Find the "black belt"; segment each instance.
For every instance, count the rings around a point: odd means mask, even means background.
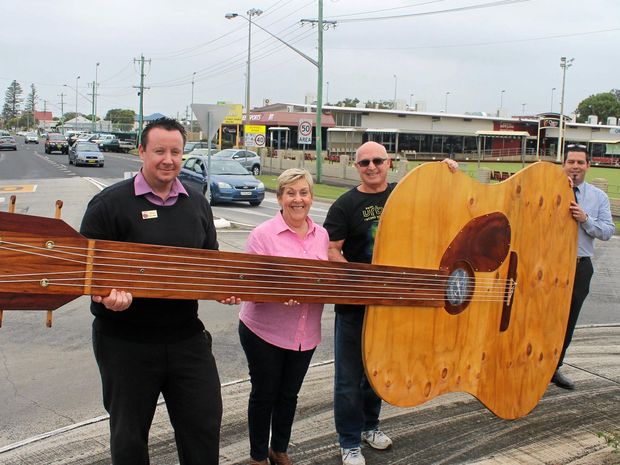
[[[591,259],[590,257],[586,256],[582,257],[577,257],[577,263],[580,263],[582,261],[590,261]]]

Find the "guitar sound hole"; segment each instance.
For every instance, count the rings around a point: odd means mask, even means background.
[[[463,304],[466,301],[469,277],[467,271],[461,268],[457,269],[453,270],[448,279],[446,295],[447,300],[451,305],[456,306]]]
[[[452,265],[447,281],[445,291],[445,300],[444,307],[448,313],[455,315],[460,313],[465,310],[471,300],[475,284],[475,280],[474,271],[471,265],[467,261],[461,260]]]

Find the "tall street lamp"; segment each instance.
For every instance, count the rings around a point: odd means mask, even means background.
[[[554,86],[551,90],[551,106],[550,111],[553,112],[553,104],[554,96],[554,92],[556,89]]]
[[[393,75],[394,79],[394,93],[393,106],[393,110],[396,110],[396,106],[397,90],[397,81],[398,79],[396,74]]]
[[[193,114],[194,94],[194,90],[195,78],[196,72],[193,72],[191,85],[192,83],[191,100],[191,106],[192,110],[190,114],[191,115],[190,132],[194,132],[193,123]]]
[[[501,115],[503,108],[503,95],[505,92],[505,90],[501,90],[500,95],[500,104],[497,117],[501,117]]]
[[[325,100],[328,105],[329,103],[329,81],[326,81],[326,98]]]
[[[76,90],[75,103],[75,126],[76,132],[78,129],[78,85],[78,81],[80,78],[79,74],[76,79],[76,85],[75,92]]]
[[[246,126],[250,124],[250,84],[251,80],[250,76],[251,66],[251,41],[252,17],[261,15],[263,11],[259,9],[253,8],[247,11],[247,17],[234,13],[227,13],[225,16],[226,19],[232,19],[239,16],[247,20],[249,25],[248,36],[248,50],[247,59],[246,82],[246,113],[245,124]],[[244,146],[246,146],[247,134],[244,126]]]
[[[566,57],[561,57],[560,67],[562,68],[563,72],[562,87],[561,92],[560,113],[560,117],[558,139],[557,153],[556,158],[556,162],[561,162],[563,154],[563,145],[564,119],[563,113],[564,107],[565,85],[566,73],[566,69],[572,66],[572,62],[574,61],[574,58],[568,59],[568,61]]]
[[[525,113],[525,108],[527,104],[528,103],[522,103],[522,114],[524,117]]]
[[[412,92],[409,96],[410,100],[409,99],[409,103],[410,101],[409,106],[410,111],[413,105],[412,102],[412,99],[414,95]]]
[[[450,92],[448,90],[445,94],[445,103],[444,112],[447,113],[448,111],[448,97],[450,94]]]

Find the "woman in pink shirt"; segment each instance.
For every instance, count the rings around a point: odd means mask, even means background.
[[[243,302],[240,312],[239,334],[241,343],[247,357],[252,387],[249,400],[248,413],[251,465],[267,465],[269,460],[272,465],[287,465],[292,463],[287,453],[297,401],[297,397],[315,349],[320,342],[323,304],[301,304],[292,300],[284,304],[273,303]],[[254,229],[247,240],[246,251],[256,254],[326,260],[329,239],[326,230],[312,221],[308,215],[313,199],[313,179],[308,171],[300,169],[288,169],[278,177],[277,196],[281,209],[277,215]]]

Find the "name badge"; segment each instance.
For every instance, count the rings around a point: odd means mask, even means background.
[[[142,219],[145,220],[150,219],[154,219],[158,217],[157,210],[150,210],[146,211],[142,211]]]

